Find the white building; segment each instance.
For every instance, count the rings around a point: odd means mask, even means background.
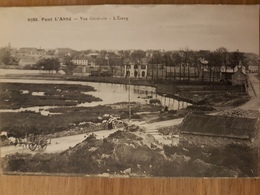
[[[146,78],[147,76],[147,65],[140,65],[132,64],[128,64],[127,66],[126,64],[124,70],[125,68],[124,75],[125,77],[138,78]]]
[[[251,73],[257,73],[258,71],[258,65],[249,65],[248,68],[248,72]]]
[[[86,58],[76,58],[72,60],[73,63],[77,65],[83,65],[88,66],[88,59]]]

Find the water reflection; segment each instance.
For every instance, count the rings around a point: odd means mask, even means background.
[[[128,90],[129,86],[121,84],[97,83],[92,82],[70,81],[44,80],[36,80],[14,79],[0,79],[0,82],[19,83],[28,83],[51,84],[76,84],[92,86],[97,91],[87,92],[83,92],[81,93],[89,94],[102,99],[102,101],[96,102],[78,104],[77,106],[83,107],[87,107],[108,104],[112,104],[120,102],[128,102]],[[130,101],[145,104],[149,103],[149,99],[156,99],[160,100],[163,106],[167,106],[169,110],[177,110],[188,107],[189,103],[181,101],[178,101],[172,98],[166,97],[166,93],[162,96],[157,94],[155,87],[145,86],[136,86],[130,85]],[[25,108],[22,108],[22,112],[24,109],[31,110],[43,111],[49,108],[48,106],[38,107]],[[19,108],[15,111],[20,110]],[[5,110],[0,110],[3,111]]]
[[[16,109],[0,109],[0,113],[3,112],[27,112],[29,111],[39,113],[44,116],[54,115],[58,114],[62,114],[60,113],[52,113],[49,111],[48,111],[49,109],[57,107],[58,106],[33,106],[35,107],[31,107]]]

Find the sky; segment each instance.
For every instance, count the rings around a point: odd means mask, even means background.
[[[78,50],[97,49],[95,50],[108,49],[114,50],[135,49],[141,49],[145,50],[149,49],[174,50],[184,49],[201,50],[214,50],[220,47],[224,47],[231,51],[237,50],[244,52],[251,52],[259,54],[259,5],[137,5],[102,5],[100,6],[78,6],[56,7],[40,7],[0,8],[0,47],[7,46],[9,42],[13,48],[28,47],[34,47],[48,49],[67,47]],[[71,18],[71,21],[55,21],[55,17],[64,17]],[[107,20],[90,20],[97,17],[102,18],[106,16]],[[32,22],[27,20],[37,17],[38,21]],[[118,16],[126,19],[122,20],[117,20]],[[48,17],[52,21],[45,21]],[[81,17],[82,17],[88,20],[81,20]]]

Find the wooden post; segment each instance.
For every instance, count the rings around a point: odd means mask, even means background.
[[[129,108],[129,122],[131,119],[131,107],[130,94],[130,77],[129,75],[128,82],[128,87],[129,85],[128,90],[128,103],[129,105],[128,104]]]

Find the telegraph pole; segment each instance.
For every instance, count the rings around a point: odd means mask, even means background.
[[[131,107],[130,94],[130,74],[128,76],[128,99],[129,113],[129,122],[131,119]],[[130,71],[128,72],[130,73]]]

